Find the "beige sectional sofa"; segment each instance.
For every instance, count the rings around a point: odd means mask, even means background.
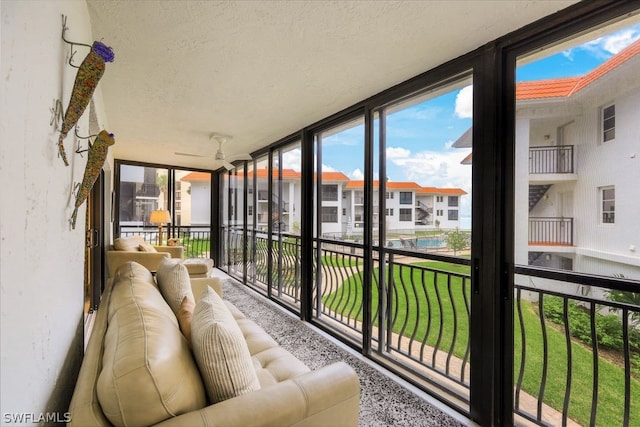
[[[166,426],[356,426],[358,422],[360,387],[357,375],[346,363],[340,362],[312,371],[290,353],[282,348],[265,332],[230,303],[222,300],[222,286],[219,278],[189,278],[188,295],[183,296],[172,283],[168,289],[165,277],[184,279],[184,266],[166,267],[171,261],[165,261],[155,278],[140,264],[131,261],[121,265],[105,290],[81,368],[69,410],[72,426],[151,425]]]

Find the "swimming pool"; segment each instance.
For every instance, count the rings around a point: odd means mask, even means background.
[[[399,240],[391,240],[387,241],[387,247],[394,248],[416,248],[421,249],[442,248],[446,247],[446,242],[443,238],[439,237],[421,237],[417,238],[407,238]]]

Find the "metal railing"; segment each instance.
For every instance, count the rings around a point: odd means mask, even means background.
[[[530,245],[558,245],[569,246],[573,245],[573,218],[559,217],[561,218],[547,217],[530,217],[528,223],[528,239]]]
[[[514,287],[514,414],[538,425],[600,424],[637,425],[640,420],[640,306],[610,301],[602,296],[606,289],[598,284],[600,291],[570,279],[567,274],[557,274],[563,281],[523,275],[519,266]],[[423,382],[425,389],[434,386],[461,402],[469,403],[471,282],[469,260],[461,259],[453,263],[421,263],[422,254],[404,250],[387,250],[382,259],[379,251],[373,254],[371,315],[373,320],[370,326],[372,358],[385,366],[401,369]],[[312,292],[313,319],[337,337],[357,346],[363,346],[363,308],[364,258],[361,244],[315,239]],[[271,297],[299,311],[300,298],[300,240],[298,236],[273,234],[271,241],[266,234],[255,233],[253,258],[254,280],[249,284],[266,293],[271,285]],[[269,279],[269,261],[272,274]]]
[[[573,145],[564,145],[562,146],[541,146],[529,148],[529,174],[535,174],[571,173],[574,173],[573,150]]]
[[[514,377],[515,381],[514,412],[526,419],[540,425],[566,425],[576,423],[580,425],[639,425],[640,418],[640,306],[622,302],[609,301],[606,297],[610,290],[588,286],[589,296],[580,295],[586,289],[573,283],[518,274],[516,281],[525,282],[529,285],[516,284],[514,303],[515,328],[514,333],[515,349]],[[572,288],[574,293],[562,292]]]
[[[210,249],[211,239],[210,226],[204,225],[202,226],[169,226],[163,229],[163,235],[167,238],[180,238],[180,244],[184,249],[184,258],[210,258]],[[120,237],[126,237],[136,235],[143,236],[146,241],[152,244],[156,244],[158,239],[158,227],[134,226],[120,225]]]

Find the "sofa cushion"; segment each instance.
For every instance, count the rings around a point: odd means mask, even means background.
[[[180,305],[186,295],[189,299],[194,299],[189,275],[187,268],[183,265],[182,260],[173,258],[162,259],[159,265],[156,275],[156,280],[161,293],[177,318]]]
[[[124,251],[138,251],[141,244],[145,243],[144,237],[140,236],[131,236],[129,237],[124,237],[115,239],[113,245],[115,250]]]
[[[196,304],[192,321],[192,343],[194,355],[202,376],[210,402],[215,403],[260,389],[260,385],[250,353],[241,330],[225,304],[213,289],[207,287]]]
[[[175,317],[155,285],[149,271],[135,262],[127,262],[117,270],[108,308],[108,325],[105,333],[102,366],[96,388],[99,403],[106,417],[114,426],[151,425],[177,415],[203,408],[206,404],[206,396],[200,375],[186,340],[180,331]]]
[[[192,258],[184,260],[184,264],[189,272],[190,277],[208,277],[212,269],[214,264],[212,259],[198,258]]]

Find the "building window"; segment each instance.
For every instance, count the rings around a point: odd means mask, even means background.
[[[385,209],[385,212],[386,216],[393,216],[394,214],[394,209],[392,208],[389,208]]]
[[[612,105],[606,106],[602,108],[602,142],[607,142],[615,139],[615,106],[613,103]]]
[[[394,199],[394,192],[386,192],[386,199]]]
[[[459,200],[458,196],[449,196],[448,199],[448,206],[453,207],[457,207],[458,205],[458,200]]]
[[[448,220],[455,221],[453,220],[458,220],[458,210],[456,209],[452,209],[448,210]]]
[[[411,192],[400,192],[400,199],[399,203],[402,204],[413,204],[413,193]]]
[[[324,223],[337,223],[338,221],[338,208],[336,207],[322,207],[321,216],[321,222]]]
[[[437,210],[436,212],[436,216],[443,216],[443,210]]]
[[[436,196],[436,202],[441,202],[439,203],[443,202],[443,196]]]
[[[602,216],[601,216],[603,224],[611,224],[615,223],[615,187],[603,187],[600,192],[601,194],[601,206]]]
[[[338,185],[322,185],[322,201],[338,201]]]
[[[399,209],[399,220],[402,221],[412,221],[412,209]]]

